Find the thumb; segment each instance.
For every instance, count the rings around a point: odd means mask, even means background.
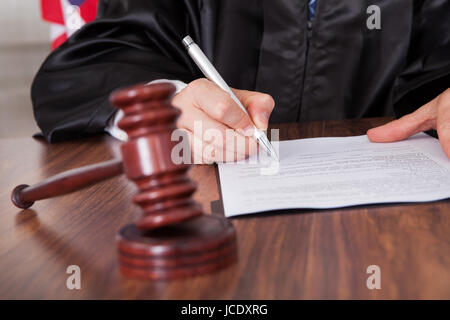
[[[367,135],[370,141],[375,142],[391,142],[403,140],[417,133],[431,129],[436,127],[437,110],[436,99],[434,99],[412,113],[408,114],[397,120],[392,121],[384,125],[368,130]]]
[[[275,103],[273,98],[267,94],[252,91],[232,89],[238,98],[242,103],[247,110],[254,123],[256,127],[263,130],[267,129],[270,116],[274,108]]]

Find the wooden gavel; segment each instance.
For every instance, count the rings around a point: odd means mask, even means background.
[[[200,205],[191,198],[197,187],[188,177],[187,173],[191,165],[172,161],[172,150],[176,143],[171,138],[180,111],[172,106],[170,101],[175,89],[173,85],[166,83],[148,85],[139,85],[117,91],[111,95],[111,104],[124,111],[124,117],[117,125],[128,133],[128,141],[121,144],[122,160],[113,160],[71,170],[49,178],[33,186],[19,185],[12,192],[11,199],[16,206],[23,209],[29,208],[35,201],[69,193],[123,173],[138,186],[139,193],[133,197],[133,202],[142,208],[143,214],[136,222],[121,229],[118,238],[119,261],[121,270],[124,274],[152,279],[166,279],[189,276],[210,272],[232,264],[237,259],[236,235],[233,225],[223,217],[215,215],[205,215]]]

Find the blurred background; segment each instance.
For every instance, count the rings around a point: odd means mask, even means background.
[[[0,0],[0,138],[29,136],[38,131],[33,116],[30,95],[30,86],[34,75],[50,50],[50,43],[49,24],[42,20],[40,2],[39,0]]]
[[[87,22],[91,21],[95,18],[98,0],[0,0],[0,138],[5,138],[31,136],[39,130],[34,120],[30,95],[30,89],[33,78],[45,58],[52,50],[61,44],[74,32]]]

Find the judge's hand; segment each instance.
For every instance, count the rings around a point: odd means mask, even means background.
[[[253,132],[252,128],[253,123],[260,129],[267,129],[269,117],[274,107],[274,101],[270,95],[251,91],[232,89],[237,97],[248,111],[252,120],[238,107],[229,94],[210,81],[204,78],[193,81],[173,98],[172,104],[183,112],[177,122],[177,127],[185,131],[190,142],[194,163],[209,163],[241,160],[256,152],[257,148],[256,140],[249,138]]]
[[[443,92],[443,93],[414,112],[399,119],[378,127],[370,129],[367,133],[368,138],[373,142],[391,142],[405,139],[410,136],[422,131],[426,131],[432,129],[436,129],[438,134],[439,140],[446,155],[450,158],[450,88]]]

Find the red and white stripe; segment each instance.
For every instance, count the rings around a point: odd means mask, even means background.
[[[42,18],[50,23],[50,35],[52,43],[52,50],[58,47],[63,43],[75,32],[85,24],[95,19],[96,15],[98,0],[87,0],[83,2],[80,7],[72,5],[69,0],[41,0],[42,14]]]

